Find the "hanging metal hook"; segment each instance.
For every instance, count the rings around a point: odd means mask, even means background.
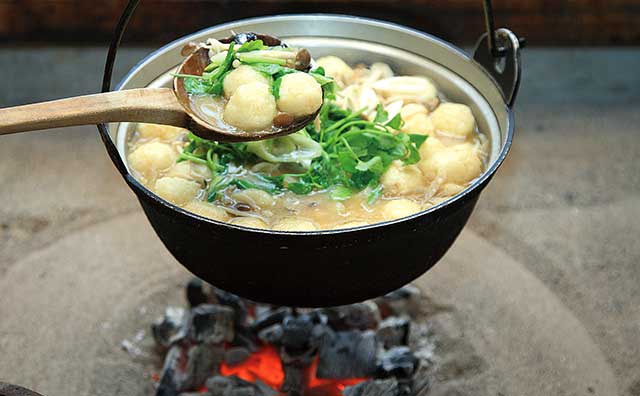
[[[504,48],[498,46],[496,36],[496,32],[494,20],[493,9],[491,0],[484,0],[483,3],[484,7],[485,21],[488,39],[488,45],[490,53],[495,57],[500,57],[505,56],[506,52]]]
[[[494,79],[501,90],[508,105],[512,106],[518,91],[521,75],[521,64],[520,49],[525,45],[525,40],[519,37],[509,30],[504,28],[496,29],[494,22],[493,9],[491,0],[483,0],[486,28],[487,32],[481,36],[476,45],[473,55],[474,60],[484,67],[484,68]]]

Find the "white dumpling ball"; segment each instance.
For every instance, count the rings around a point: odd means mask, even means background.
[[[145,143],[136,148],[129,156],[129,165],[138,172],[147,177],[156,174],[161,171],[165,170],[172,166],[175,162],[177,154],[170,145],[158,142],[148,142],[150,143]]]
[[[386,195],[397,196],[412,194],[416,194],[422,192],[426,189],[427,184],[420,168],[416,165],[406,165],[401,162],[403,161],[395,160],[388,169],[382,176],[380,180]]]
[[[240,86],[250,83],[256,82],[260,82],[269,86],[270,82],[269,79],[264,74],[259,72],[250,66],[246,65],[241,65],[231,72],[225,77],[223,82],[224,96],[228,99],[233,95]]]
[[[187,204],[184,208],[186,210],[207,218],[220,221],[225,221],[229,220],[230,216],[226,210],[217,205],[202,201],[196,200]]]
[[[316,62],[316,64],[324,69],[327,76],[331,77],[341,86],[347,85],[351,82],[354,73],[352,68],[344,62],[341,58],[334,56],[327,56],[319,58]]]
[[[406,121],[410,119],[417,114],[421,114],[428,115],[429,111],[426,106],[416,103],[408,103],[401,108],[400,112],[402,119]]]
[[[154,190],[156,194],[168,201],[180,206],[182,206],[193,200],[197,196],[200,191],[200,185],[196,182],[177,177],[162,177],[156,181]]]
[[[482,171],[482,163],[477,149],[471,143],[466,143],[447,147],[443,149],[435,151],[430,155],[423,158],[418,164],[423,173],[428,180],[433,180],[437,177],[442,178],[442,182],[447,183],[452,183],[460,185],[464,185],[480,175]]]
[[[273,230],[284,231],[312,231],[318,229],[313,223],[309,221],[304,219],[294,218],[284,218],[275,222],[272,227]]]
[[[157,138],[163,140],[171,141],[175,140],[182,134],[186,134],[187,130],[177,127],[165,125],[146,123],[137,123],[137,129],[139,136],[143,139],[150,139]]]
[[[223,116],[225,122],[242,130],[249,131],[265,130],[271,127],[274,118],[277,114],[275,99],[271,92],[270,87],[266,84],[258,82],[254,82],[239,86],[231,97],[226,105]]]
[[[443,135],[459,138],[466,138],[475,130],[475,119],[470,108],[464,104],[448,103],[443,103],[435,109],[431,116],[434,128],[439,133]]]
[[[211,177],[211,172],[207,166],[202,164],[195,163],[190,161],[182,161],[174,164],[169,170],[166,174],[166,176],[176,177],[180,177],[188,180],[192,180],[203,183],[207,178]]]
[[[235,217],[229,222],[232,224],[245,227],[263,229],[267,229],[268,227],[266,223],[260,219],[255,217]]]
[[[433,136],[429,136],[425,141],[420,147],[419,150],[421,161],[423,161],[432,156],[439,151],[445,150],[447,146],[446,146],[437,138]]]
[[[387,201],[383,204],[382,210],[382,214],[386,220],[391,220],[400,218],[408,216],[421,211],[422,207],[417,203],[408,199],[402,198],[404,199],[398,199]]]
[[[321,86],[313,77],[306,73],[297,72],[283,76],[279,90],[279,98],[277,102],[278,109],[295,117],[300,117],[312,114],[318,110],[322,104],[323,98],[323,94]]]
[[[408,118],[405,122],[401,130],[406,133],[424,135],[432,136],[435,130],[431,118],[427,114],[421,113],[417,113]]]
[[[371,86],[376,92],[389,100],[397,100],[401,99],[410,102],[414,102],[426,104],[437,98],[437,88],[427,78],[416,76],[397,76],[387,78],[374,82]]]

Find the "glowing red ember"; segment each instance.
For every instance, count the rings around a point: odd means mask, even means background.
[[[234,375],[244,380],[255,383],[258,379],[276,390],[280,390],[284,380],[284,372],[278,351],[274,346],[267,345],[262,347],[243,362],[233,366],[223,363],[220,368],[220,374],[224,376],[230,376]],[[316,375],[318,363],[317,357],[310,366],[306,369],[305,374],[307,385],[306,396],[342,396],[342,392],[345,387],[357,384],[366,380],[366,378],[328,379],[318,378]]]

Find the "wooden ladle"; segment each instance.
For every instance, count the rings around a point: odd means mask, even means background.
[[[253,132],[223,129],[198,116],[184,87],[184,79],[175,77],[173,81],[173,88],[148,88],[134,89],[97,94],[0,109],[0,135],[53,128],[114,122],[135,122],[165,124],[185,128],[204,139],[227,142],[234,142],[258,140],[289,134],[301,129],[315,118],[318,112],[295,120],[285,127]],[[209,62],[207,49],[201,48],[190,54],[179,67],[177,72],[183,74],[200,75]],[[252,35],[261,39],[269,46],[280,45],[281,41],[275,37],[251,33],[243,33],[219,41],[229,42],[239,37]]]

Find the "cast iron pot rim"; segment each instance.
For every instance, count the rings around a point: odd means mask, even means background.
[[[469,186],[461,192],[439,204],[405,217],[356,227],[330,230],[300,231],[284,231],[253,228],[235,225],[231,223],[219,221],[204,217],[186,210],[163,199],[145,187],[129,173],[108,131],[108,127],[105,123],[97,125],[103,141],[113,161],[127,183],[138,196],[142,195],[161,205],[168,212],[176,212],[190,220],[195,220],[240,231],[251,232],[273,235],[279,235],[314,236],[338,234],[370,230],[409,221],[437,211],[464,199],[477,188],[481,191],[503,162],[511,147],[514,131],[514,114],[512,108],[505,103],[505,107],[508,117],[508,121],[505,141],[495,161]],[[123,85],[135,71],[143,67],[150,59],[166,49],[188,39],[199,35],[214,28],[222,29],[230,28],[239,23],[294,19],[307,19],[317,17],[327,17],[342,20],[349,20],[353,19],[384,28],[391,28],[435,41],[466,59],[483,72],[496,86],[501,93],[503,92],[490,74],[464,51],[458,47],[433,35],[411,28],[396,23],[370,18],[340,14],[322,13],[310,13],[306,14],[288,14],[247,18],[224,23],[205,28],[183,37],[178,38],[151,52],[130,69],[126,74],[114,87],[116,91],[121,89]],[[453,73],[458,74],[445,66],[441,65]],[[487,100],[483,94],[478,92],[483,98]]]

